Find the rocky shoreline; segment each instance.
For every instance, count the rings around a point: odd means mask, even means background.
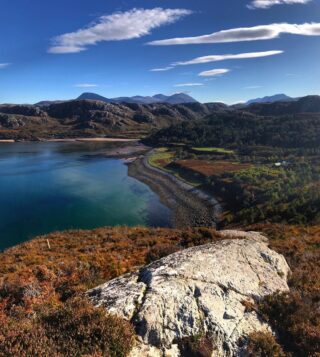
[[[161,202],[173,211],[172,225],[177,228],[196,227],[217,227],[222,209],[219,203],[211,196],[195,188],[187,183],[180,180],[168,173],[149,165],[148,160],[149,153],[138,158],[128,164],[128,172],[129,176],[133,177],[146,184],[159,195]]]
[[[70,142],[101,142],[122,143],[132,143],[139,142],[139,138],[133,139],[128,138],[108,137],[79,137],[75,138],[63,138],[49,139],[51,138],[45,139],[39,138],[36,140],[26,140],[4,139],[0,139],[0,143],[16,143],[23,142],[21,143],[36,142],[55,142],[59,143]]]

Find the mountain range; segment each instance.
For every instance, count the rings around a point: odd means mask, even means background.
[[[96,100],[72,100],[60,102],[48,102],[44,105],[24,105],[6,104],[0,105],[0,139],[27,140],[86,137],[120,136],[131,137],[141,137],[153,131],[187,120],[195,120],[206,116],[214,112],[229,109],[226,105],[219,103],[202,104],[197,102],[181,104],[155,103],[149,104],[125,103],[108,103]]]
[[[242,120],[243,116],[249,116],[260,119],[271,117],[279,117],[279,121],[284,116],[312,116],[318,120],[320,113],[320,96],[306,96],[293,101],[288,101],[260,103],[255,103],[245,106],[228,106],[222,103],[210,103],[202,104],[198,102],[180,104],[160,103],[143,104],[134,102],[107,102],[100,100],[77,99],[68,101],[44,102],[40,105],[24,105],[6,104],[0,105],[0,139],[29,140],[64,138],[117,136],[126,137],[142,137],[160,129],[183,122],[195,122],[199,119],[205,118],[213,114],[221,118],[233,117]],[[158,95],[158,99],[163,99]]]
[[[130,97],[124,97],[108,98],[95,93],[89,92],[84,92],[74,100],[88,100],[99,101],[107,103],[125,103],[148,104],[162,103],[173,104],[200,103],[196,99],[185,93],[176,93],[172,95],[157,94],[152,96],[142,96],[138,95]],[[277,94],[272,96],[268,96],[261,98],[251,99],[245,103],[239,104],[234,105],[235,108],[241,108],[257,103],[267,103],[286,102],[290,102],[295,101],[300,98],[294,98],[290,97],[285,94]],[[54,101],[42,101],[35,104],[38,106],[47,106],[53,104],[57,104],[65,101],[61,100]]]
[[[127,97],[107,98],[97,94],[93,93],[82,93],[76,100],[97,100],[102,101],[108,103],[128,103],[147,104],[162,103],[175,104],[196,103],[196,100],[190,96],[184,93],[176,93],[172,95],[168,96],[162,94],[158,94],[153,96],[139,96]]]
[[[275,94],[277,95],[270,96],[266,96],[262,98],[251,99],[244,104],[248,105],[256,103],[266,103],[283,102],[287,102],[294,101],[297,99],[288,96],[285,94]]]

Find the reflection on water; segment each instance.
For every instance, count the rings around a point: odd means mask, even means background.
[[[0,250],[38,235],[58,230],[77,228],[92,228],[110,225],[131,225],[170,226],[170,211],[160,203],[158,197],[145,185],[128,176],[127,169],[122,160],[105,158],[99,154],[104,153],[120,144],[112,143],[17,143],[13,144],[0,144]]]

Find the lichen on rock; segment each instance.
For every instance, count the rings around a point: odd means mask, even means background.
[[[105,307],[107,311],[131,321],[142,344],[162,350],[174,350],[178,340],[186,337],[210,333],[217,349],[215,355],[222,356],[239,355],[241,351],[238,342],[253,331],[270,331],[270,327],[262,321],[255,311],[248,311],[245,303],[252,303],[267,295],[280,291],[288,291],[287,278],[289,268],[283,256],[268,248],[265,237],[255,232],[246,233],[235,231],[222,232],[228,239],[211,244],[190,248],[167,256],[133,273],[117,278],[89,291],[88,295],[95,305]],[[148,357],[148,351],[142,354]],[[140,351],[145,350],[140,346]]]

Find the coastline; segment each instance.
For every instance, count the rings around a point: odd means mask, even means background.
[[[40,139],[35,141],[25,140],[4,139],[0,139],[0,143],[10,143],[29,142],[124,142],[122,143],[131,142],[137,142],[141,139],[137,138],[138,139],[115,138],[109,137],[104,138],[100,137],[84,138],[78,137],[80,138],[64,138],[58,139],[60,138],[54,139]]]
[[[109,153],[101,153],[97,155],[109,158],[116,158],[123,159],[128,167],[128,175],[148,185],[159,197],[161,202],[172,211],[172,227],[176,228],[199,227],[213,227],[217,228],[219,224],[219,218],[222,212],[222,208],[219,202],[215,198],[208,194],[167,172],[150,165],[148,159],[153,151],[151,148],[140,143],[138,139],[110,138],[74,138],[72,139],[56,139],[40,140],[37,142],[99,142],[122,143],[126,146],[117,147],[107,151]],[[0,143],[16,143],[12,140],[0,140]]]
[[[187,183],[182,181],[168,173],[151,166],[148,162],[148,158],[152,150],[145,155],[138,158],[133,161],[128,163],[128,175],[148,185],[159,196],[162,203],[172,210],[173,214],[172,226],[176,228],[197,227],[217,227],[222,209],[218,201],[211,196]]]

